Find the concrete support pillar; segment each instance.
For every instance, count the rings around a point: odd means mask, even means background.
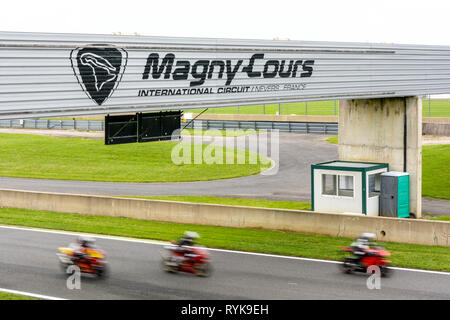
[[[391,171],[409,172],[410,176],[410,211],[419,219],[422,215],[421,197],[422,151],[422,100],[418,97],[403,97],[399,98],[361,99],[344,100],[339,103],[339,143],[338,152],[340,160],[388,163]]]

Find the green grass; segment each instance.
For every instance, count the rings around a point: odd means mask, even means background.
[[[339,114],[339,101],[332,100],[322,101],[298,102],[292,103],[273,104],[247,106],[215,108],[208,109],[205,113],[228,114],[267,114],[274,115],[278,112],[282,115],[318,115],[333,116]],[[422,111],[423,117],[450,117],[450,100],[432,100],[429,106],[428,100],[424,99],[422,102]],[[184,112],[199,113],[204,109],[190,109],[188,110],[184,110]],[[50,118],[48,119],[65,120],[73,120],[73,118]],[[74,117],[78,120],[88,120],[86,119]],[[101,117],[97,120],[104,120]]]
[[[339,249],[351,243],[352,239],[285,232],[254,229],[245,229],[194,225],[151,221],[114,217],[109,217],[41,211],[35,211],[22,209],[0,208],[0,223],[3,224],[91,233],[167,241],[178,237],[186,230],[195,231],[199,233],[201,237],[199,243],[209,247],[274,254],[336,260],[340,258]],[[392,252],[392,260],[395,265],[404,267],[450,271],[450,258],[448,247],[418,245],[394,243],[380,243]]]
[[[335,136],[331,137],[325,140],[332,144],[338,144],[338,136]]]
[[[218,197],[210,196],[196,196],[186,195],[180,196],[172,195],[170,196],[123,196],[121,197],[132,198],[147,199],[160,200],[177,201],[195,203],[200,203],[219,204],[224,205],[245,206],[252,207],[275,208],[281,209],[302,210],[310,210],[312,205],[308,202],[278,201],[266,200],[261,199],[239,198]]]
[[[21,295],[13,294],[5,292],[0,291],[0,300],[38,300],[33,298]]]
[[[278,112],[282,115],[323,115],[330,116],[339,114],[339,102],[337,101],[335,107],[335,100],[329,101],[318,101],[290,103],[283,103],[279,105],[275,104],[258,105],[254,106],[242,106],[238,107],[214,108],[209,109],[204,113],[229,114],[275,114]],[[450,100],[444,101],[432,100],[429,108],[428,100],[423,100],[423,117],[450,117]],[[195,110],[185,110],[185,112],[199,113],[203,109],[197,109]]]
[[[450,100],[444,101],[431,100],[430,109],[429,107],[428,100],[423,99],[422,104],[422,111],[423,117],[450,117]]]
[[[215,108],[208,109],[205,113],[228,114],[268,114],[275,115],[278,111],[282,115],[335,115],[335,101],[321,101],[289,103],[282,103],[279,108],[278,104],[270,104],[262,105],[233,107]],[[193,110],[184,110],[184,112],[200,113],[203,109],[195,109]],[[336,103],[336,116],[338,113],[338,103]]]
[[[429,220],[446,221],[450,221],[450,216],[447,215],[435,216],[432,214],[425,213],[424,215],[424,219]]]
[[[23,134],[0,134],[0,176],[71,180],[129,182],[162,182],[199,181],[230,178],[258,174],[264,169],[270,167],[270,161],[266,158],[261,158],[253,153],[217,146],[195,145],[186,143],[182,144],[187,150],[191,150],[191,156],[187,158],[192,164],[174,164],[171,157],[172,149],[179,143],[170,141],[162,142],[140,143],[105,146],[103,141],[78,138],[61,138]],[[234,164],[194,164],[195,154],[200,155],[202,150],[209,154],[217,155],[218,159],[225,163],[228,155],[234,160]],[[244,164],[236,164],[238,156],[246,159]],[[254,158],[249,157],[254,154]]]
[[[422,195],[426,197],[438,198],[450,200],[450,144],[445,145],[433,145],[423,146],[422,151]]]
[[[422,147],[422,195],[426,197],[445,199],[450,201],[450,147],[449,143],[444,145],[427,145]],[[329,143],[338,144],[338,137],[335,136],[327,139]]]

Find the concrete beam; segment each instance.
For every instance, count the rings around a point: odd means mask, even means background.
[[[421,197],[422,147],[422,100],[418,97],[406,97],[402,98],[358,99],[340,101],[339,126],[339,141],[338,152],[340,160],[388,163],[391,171],[409,172],[410,176],[410,211],[419,219],[422,215]]]

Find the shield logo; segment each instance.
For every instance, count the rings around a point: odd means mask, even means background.
[[[120,81],[124,72],[127,63],[128,53],[123,49],[101,45],[92,45],[82,48],[78,48],[71,51],[70,59],[74,73],[80,85],[89,98],[96,102],[98,105],[102,105],[113,93]]]

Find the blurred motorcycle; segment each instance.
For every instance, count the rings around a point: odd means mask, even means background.
[[[360,272],[367,273],[368,268],[371,266],[377,266],[380,271],[380,275],[383,277],[387,277],[391,275],[392,271],[390,267],[391,261],[385,259],[390,256],[390,252],[379,246],[377,246],[369,249],[365,249],[363,253],[360,249],[353,247],[344,247],[342,251],[345,255],[341,264],[339,265],[344,273]]]
[[[96,276],[102,279],[108,275],[108,267],[105,252],[99,249],[93,248],[85,249],[81,257],[76,247],[62,247],[58,248],[58,253],[55,253],[59,259],[62,269],[66,272],[69,266],[75,265],[79,268],[81,273],[97,275]]]
[[[162,266],[163,270],[173,273],[174,272],[182,272],[192,274],[203,277],[207,277],[211,275],[212,271],[209,252],[203,248],[199,247],[189,247],[189,253],[185,255],[183,251],[179,247],[175,245],[171,245],[169,246],[165,246],[161,252],[162,260]]]

